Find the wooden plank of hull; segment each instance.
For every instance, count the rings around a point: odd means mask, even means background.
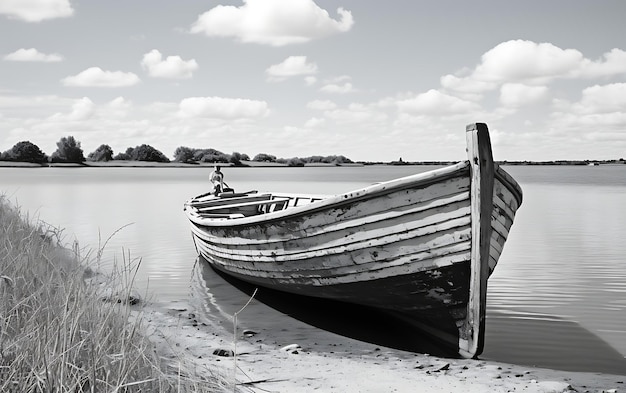
[[[320,258],[308,261],[307,267],[299,269],[281,270],[268,267],[261,267],[251,270],[249,265],[238,265],[230,261],[226,261],[209,253],[200,243],[199,248],[205,258],[210,262],[221,265],[225,270],[253,278],[258,282],[281,285],[294,285],[316,287],[323,287],[336,284],[363,281],[367,281],[389,277],[400,274],[432,270],[438,267],[448,266],[468,259],[468,252],[470,243],[466,241],[458,244],[449,246],[436,252],[425,252],[421,255],[416,255],[413,261],[406,258],[383,261],[377,266],[372,265],[358,268],[351,268],[347,264],[333,269],[332,273],[327,272],[328,268],[322,268],[325,266],[338,264],[340,258],[332,257],[325,259]]]
[[[517,188],[510,182],[516,183],[505,172],[498,168],[496,174],[498,175],[494,181],[493,202],[492,218],[491,219],[492,231],[490,247],[490,257],[489,264],[490,274],[494,270],[498,260],[503,250],[504,245],[508,237],[510,228],[512,226],[515,214],[521,202],[521,194],[513,191]]]
[[[414,320],[431,333],[454,347],[465,357],[476,357],[482,350],[484,335],[484,313],[488,277],[495,268],[521,200],[521,188],[507,173],[493,164],[486,125],[468,125],[468,163],[405,178],[334,197],[303,207],[291,207],[283,211],[235,220],[207,220],[188,212],[197,249],[208,262],[219,270],[253,284],[309,296],[323,297],[378,307]],[[446,321],[446,328],[436,326]]]

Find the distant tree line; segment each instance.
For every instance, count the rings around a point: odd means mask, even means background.
[[[174,153],[174,159],[176,162],[187,163],[231,163],[235,165],[242,165],[241,161],[250,161],[249,155],[235,152],[229,155],[215,149],[210,148],[202,149],[192,148],[181,146],[176,149]]]
[[[47,156],[38,146],[28,141],[23,141],[19,142],[10,149],[4,152],[0,153],[0,161],[28,162],[42,164],[47,162],[60,163],[78,163],[86,161],[80,143],[72,136],[61,138],[57,144],[57,150],[51,156]]]
[[[19,142],[10,149],[0,153],[0,161],[27,162],[40,164],[51,163],[82,163],[86,161],[103,161],[122,160],[160,162],[165,163],[171,161],[168,157],[156,148],[146,144],[134,147],[128,147],[125,151],[115,155],[111,147],[106,144],[102,144],[85,158],[81,143],[71,136],[61,138],[56,144],[58,149],[50,156],[46,155],[38,146],[28,141]],[[284,158],[277,158],[273,155],[262,153],[258,154],[251,160],[248,155],[237,152],[227,154],[212,148],[200,149],[181,146],[174,151],[174,161],[184,163],[217,163],[232,164],[236,166],[243,166],[245,161],[252,161],[284,164],[288,166],[301,166],[318,163],[339,165],[353,162],[343,155],[319,156]]]
[[[499,164],[510,165],[544,165],[549,166],[568,165],[589,165],[612,164],[626,164],[626,161],[623,157],[618,159],[610,160],[564,160],[542,161],[500,161]]]
[[[71,136],[61,138],[56,144],[58,149],[48,157],[38,146],[28,141],[19,142],[10,149],[0,154],[0,161],[28,162],[42,164],[49,162],[52,163],[82,163],[87,161],[135,160],[140,161],[167,162],[170,161],[163,153],[149,145],[144,144],[140,146],[127,148],[126,152],[115,155],[112,149],[109,145],[103,144],[85,158],[81,143]]]
[[[337,165],[353,163],[353,161],[346,157],[342,155],[333,155],[329,156],[313,156],[302,158],[296,157],[287,159],[281,158],[276,160],[276,162],[289,165],[287,166],[303,166],[307,164],[328,164]]]

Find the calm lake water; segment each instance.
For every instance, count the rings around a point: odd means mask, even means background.
[[[484,358],[513,363],[579,371],[595,371],[626,375],[626,207],[626,165],[609,166],[507,166],[507,170],[523,186],[524,198],[499,264],[489,283],[487,333]],[[153,299],[166,303],[194,297],[207,304],[207,308],[230,315],[244,305],[249,297],[202,264],[198,264],[188,224],[182,210],[184,200],[207,191],[210,168],[0,168],[0,191],[29,214],[63,230],[63,242],[70,244],[75,240],[91,255],[108,240],[104,249],[104,265],[130,259],[141,259],[137,287],[148,291]],[[429,167],[374,166],[370,167],[296,168],[226,168],[226,182],[238,191],[263,190],[325,194],[337,193],[433,168]],[[279,332],[294,340],[318,334],[317,326],[327,326],[321,317],[306,324],[284,314],[295,315],[283,305],[280,312],[255,301],[240,320],[259,330]],[[308,304],[314,319],[325,305]],[[350,319],[369,326],[371,321],[352,315]]]

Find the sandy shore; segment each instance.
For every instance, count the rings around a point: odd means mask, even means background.
[[[198,372],[208,374],[218,372],[226,376],[231,384],[234,380],[243,391],[262,392],[540,392],[626,392],[626,376],[558,371],[477,360],[447,359],[386,348],[330,334],[322,336],[331,342],[312,342],[305,338],[298,342],[275,342],[260,332],[238,330],[235,342],[234,332],[221,324],[218,318],[203,316],[186,303],[164,305],[148,304],[135,311],[135,317],[141,316],[146,332],[163,356],[174,364],[192,365]]]

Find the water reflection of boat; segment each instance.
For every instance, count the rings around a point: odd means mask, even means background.
[[[493,161],[488,130],[485,124],[479,123],[467,126],[468,160],[443,168],[381,183],[335,196],[319,196],[276,193],[228,193],[200,196],[185,202],[185,212],[190,221],[198,253],[216,269],[251,284],[291,293],[335,300],[378,308],[410,323],[466,357],[477,357],[483,350],[487,279],[495,267],[522,199],[522,192],[517,182]]]

